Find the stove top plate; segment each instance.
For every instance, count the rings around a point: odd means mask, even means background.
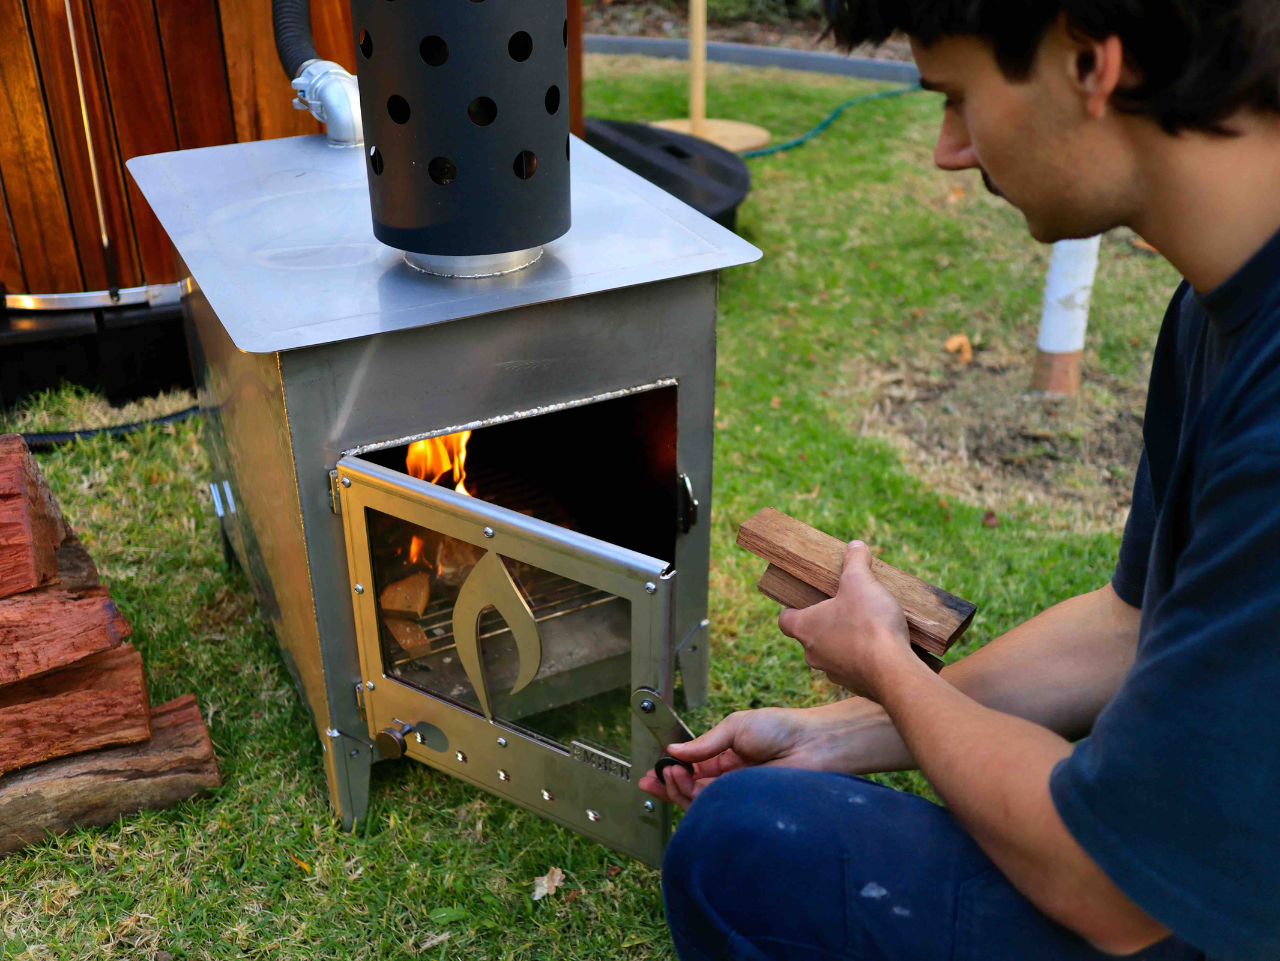
[[[537,263],[511,274],[477,279],[433,277],[407,266],[400,251],[382,244],[373,237],[363,149],[330,147],[323,136],[315,135],[195,149],[133,158],[126,164],[236,347],[250,353],[266,353],[320,345],[752,263],[761,251],[577,139],[572,137],[572,229],[548,245]]]

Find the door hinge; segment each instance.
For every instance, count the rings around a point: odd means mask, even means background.
[[[331,508],[333,513],[337,515],[341,515],[341,497],[337,469],[328,471]]]
[[[678,507],[678,522],[681,533],[686,534],[698,523],[699,503],[694,495],[692,482],[688,474],[682,473],[678,477],[677,493]]]
[[[360,720],[367,722],[367,714],[364,695],[364,685],[362,681],[357,681],[354,685],[354,694]]]

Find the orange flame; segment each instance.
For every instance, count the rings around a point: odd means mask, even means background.
[[[415,564],[424,557],[425,547],[425,543],[421,537],[414,535],[411,541],[409,551],[409,562]]]
[[[414,477],[436,483],[447,473],[451,472],[455,491],[469,496],[470,492],[465,487],[465,465],[467,444],[472,432],[468,430],[415,442],[409,445],[405,468]]]

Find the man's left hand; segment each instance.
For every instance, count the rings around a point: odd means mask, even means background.
[[[927,668],[911,651],[906,619],[901,607],[892,595],[874,576],[871,569],[872,555],[865,542],[854,540],[846,548],[840,584],[836,596],[805,609],[785,609],[779,616],[779,627],[784,634],[800,642],[809,667],[826,672],[831,680],[850,691],[880,701],[878,694],[885,677],[895,670]]]

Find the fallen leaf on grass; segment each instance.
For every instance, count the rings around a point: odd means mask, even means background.
[[[965,192],[962,186],[954,186],[948,193],[946,197],[946,203],[952,205],[959,202],[964,196]]]
[[[769,402],[769,406],[774,409],[779,409],[782,405],[782,400],[780,396],[774,395]]]
[[[622,867],[618,865],[610,865],[606,870],[606,876],[611,878],[621,873]]]
[[[296,856],[291,852],[287,852],[292,860],[300,867],[309,874],[312,873],[312,869],[307,863]]]
[[[537,901],[553,893],[563,884],[565,876],[562,870],[557,867],[551,867],[546,875],[535,878],[533,882],[534,888],[532,899]]]
[[[957,354],[958,361],[963,365],[967,365],[972,362],[974,354],[972,344],[968,336],[962,333],[951,335],[944,343],[944,349],[949,353]]]
[[[795,494],[796,499],[805,500],[809,500],[816,499],[820,492],[820,484],[816,484],[810,493],[804,494]]]
[[[564,901],[566,904],[572,902],[582,893],[580,889],[572,889],[567,892]]]
[[[989,510],[984,513],[981,523],[985,526],[992,528],[999,526],[1001,522],[1000,518],[994,510]]]

